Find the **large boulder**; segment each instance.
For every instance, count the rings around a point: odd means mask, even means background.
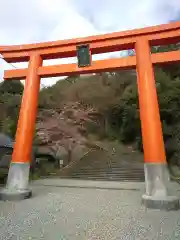
[[[0,133],[0,168],[8,168],[10,164],[12,156],[13,150],[14,142],[12,138],[2,133]],[[34,168],[36,164],[36,159],[34,151],[34,147],[32,152],[31,159],[31,168]]]
[[[0,168],[8,168],[10,163],[13,150],[13,139],[10,137],[2,133],[0,133]]]
[[[57,148],[56,157],[59,162],[60,167],[61,166],[65,166],[69,163],[70,159],[69,158],[69,154],[65,147],[59,145],[58,147],[57,145]]]
[[[56,156],[56,155],[53,148],[48,146],[38,146],[36,149],[36,154],[35,152],[37,162],[39,162],[43,160],[44,162],[44,160],[48,162],[53,162],[55,163],[57,159]]]
[[[81,159],[88,151],[88,147],[84,145],[79,144],[77,145],[73,148],[73,149],[71,153],[71,161],[77,161]]]
[[[8,136],[3,133],[0,133],[0,146],[6,146],[13,147],[13,139],[12,138]]]

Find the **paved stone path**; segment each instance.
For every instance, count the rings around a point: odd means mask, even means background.
[[[19,202],[0,202],[0,240],[40,239],[55,240],[67,239],[78,240],[93,240],[102,239],[112,240],[116,239],[121,240],[180,240],[180,211],[174,211],[168,212],[156,210],[146,210],[141,204],[141,196],[144,190],[144,183],[97,182],[89,181],[58,179],[46,179],[36,181],[31,184],[33,191],[33,198]],[[172,182],[172,187],[176,192],[180,198],[180,186]]]

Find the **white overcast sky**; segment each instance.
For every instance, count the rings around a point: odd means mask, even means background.
[[[66,39],[85,36],[124,30],[160,24],[180,19],[180,0],[0,0],[0,45],[7,45],[29,43],[54,40]],[[0,60],[0,79],[3,79],[3,70],[12,68],[7,64]],[[42,81],[46,85],[50,85],[57,80],[47,79]]]

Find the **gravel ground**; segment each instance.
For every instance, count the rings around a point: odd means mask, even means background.
[[[0,202],[0,240],[13,239],[11,240],[19,239],[44,239],[51,240],[70,239],[77,240],[90,239],[97,240],[95,239],[146,240],[154,240],[158,239],[173,240],[180,240],[180,211],[174,211],[168,212],[156,210],[146,210],[141,204],[141,197],[143,190],[143,183],[106,183],[96,182],[96,185],[93,181],[67,180],[63,179],[59,180],[47,180],[36,181],[32,184],[33,194],[32,198],[18,202]],[[172,187],[176,189],[176,193],[180,198],[180,186],[172,182]],[[79,181],[79,187],[75,186]]]

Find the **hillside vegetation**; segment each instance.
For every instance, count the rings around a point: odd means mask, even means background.
[[[49,125],[55,126],[56,137],[54,136],[48,144],[52,145],[59,139],[59,145],[66,138],[67,142],[71,139],[77,140],[75,136],[78,136],[79,141],[86,139],[93,136],[99,140],[103,139],[116,140],[124,144],[129,144],[135,146],[139,151],[143,151],[140,125],[137,84],[135,71],[120,71],[116,72],[106,73],[86,76],[75,76],[59,81],[54,85],[41,90],[39,98],[39,110],[35,140],[39,138],[38,132],[42,129],[48,133]],[[155,67],[156,86],[157,88],[161,118],[168,162],[176,165],[180,165],[180,96],[180,74],[179,65],[169,65],[165,67]],[[14,137],[16,126],[20,102],[23,90],[23,86],[18,82],[5,82],[0,85],[0,106],[1,110],[0,121],[0,131],[7,133]],[[178,45],[159,48],[151,51],[164,51],[178,49]],[[38,126],[39,122],[44,128]]]

